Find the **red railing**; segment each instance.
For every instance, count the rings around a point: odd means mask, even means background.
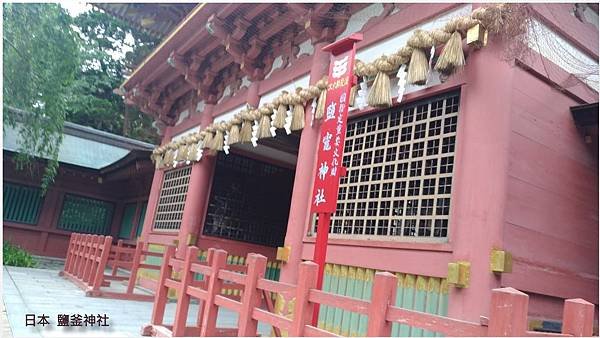
[[[150,324],[143,328],[142,335],[165,336],[217,336],[221,335],[256,336],[258,322],[264,322],[279,330],[285,330],[291,336],[336,336],[335,334],[311,325],[313,307],[317,304],[328,305],[368,316],[367,336],[391,336],[392,323],[399,323],[451,336],[588,336],[592,334],[594,305],[581,299],[566,300],[563,315],[563,334],[555,334],[527,331],[528,296],[518,290],[507,288],[493,289],[489,321],[486,325],[404,309],[393,306],[397,283],[396,275],[386,272],[376,272],[373,284],[372,299],[367,301],[316,290],[317,264],[310,262],[300,263],[297,286],[264,279],[267,260],[265,256],[248,253],[246,274],[229,270],[226,262],[227,252],[215,249],[209,249],[207,262],[199,262],[197,258],[198,248],[189,247],[184,260],[174,259],[175,247],[169,246],[166,251],[161,270]],[[273,313],[271,309],[262,307],[265,292],[280,293],[286,298],[295,297],[293,319]],[[217,314],[220,307],[226,308],[238,314],[238,327],[234,329],[221,329],[216,327]],[[178,296],[173,325],[163,324],[169,289],[176,289]],[[225,282],[240,286],[244,290],[238,300],[220,294]],[[191,298],[199,300],[200,307],[194,326],[186,326]],[[195,281],[193,277],[195,273],[204,274],[204,281]],[[179,271],[179,280],[172,277],[175,271]]]
[[[59,274],[69,279],[86,292],[87,296],[146,301],[154,301],[154,295],[134,293],[138,270],[142,268],[146,269],[159,270],[161,266],[141,263],[142,257],[147,256],[163,257],[162,253],[147,251],[148,243],[139,241],[136,247],[124,247],[122,241],[113,246],[111,236],[104,236],[76,233],[72,232],[63,269]],[[110,281],[127,281],[126,292],[119,292],[102,288],[110,286]],[[128,276],[118,275],[119,268],[130,269]],[[112,268],[110,274],[105,274],[107,267]]]

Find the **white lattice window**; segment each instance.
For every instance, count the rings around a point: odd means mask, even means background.
[[[414,238],[436,240],[446,240],[448,233],[448,228],[458,113],[459,109],[459,92],[442,96],[391,109],[375,114],[349,121],[343,163],[347,170],[347,175],[341,179],[339,188],[337,210],[333,217],[330,232],[332,237],[369,239],[401,239]]]
[[[170,231],[179,229],[181,225],[186,197],[191,173],[191,166],[187,166],[171,170],[165,172],[154,222],[154,230],[166,230]]]

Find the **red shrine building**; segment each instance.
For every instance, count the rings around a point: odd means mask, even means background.
[[[375,76],[361,74],[355,101],[349,112],[343,158],[346,174],[340,181],[336,210],[330,226],[323,290],[367,299],[374,271],[390,271],[398,276],[397,306],[476,322],[488,315],[491,289],[510,286],[530,294],[530,329],[559,332],[563,299],[580,297],[598,305],[598,6],[569,4],[537,4],[526,6],[528,31],[509,40],[485,26],[457,28],[463,39],[464,66],[448,75],[434,68],[442,49],[430,44],[425,51],[430,63],[426,81],[404,84],[397,66],[385,69],[382,56],[401,55],[403,46],[424,49],[410,40],[424,31],[448,30],[448,23],[474,19],[482,4],[204,4],[194,7],[120,87],[128,102],[155,118],[162,131],[162,143],[153,155],[155,167],[140,238],[159,252],[164,245],[177,244],[179,256],[188,245],[226,249],[232,261],[242,262],[248,252],[268,256],[270,269],[280,281],[295,283],[300,262],[314,257],[316,218],[310,211],[321,120],[315,118],[318,94],[302,101],[302,88],[309,94],[328,73],[330,56],[322,47],[358,32],[364,37],[357,45],[356,61],[389,77],[390,105],[365,105],[365,91],[373,90]],[[322,307],[318,324],[343,335],[365,334],[333,309]],[[272,134],[258,137],[262,116],[273,124],[280,105],[288,119],[284,128],[273,127]],[[288,121],[296,104],[304,105],[302,127],[291,128]],[[394,335],[422,336],[430,333],[400,325],[393,328]],[[157,275],[147,272],[138,281],[151,288]],[[243,137],[245,123],[255,124],[251,141]],[[278,311],[288,311],[291,299],[279,298]],[[521,53],[510,54],[514,43],[521,45]],[[240,128],[241,141],[229,143]]]

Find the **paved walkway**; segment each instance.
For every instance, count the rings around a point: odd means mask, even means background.
[[[116,337],[140,337],[140,328],[151,319],[152,303],[101,298],[85,297],[84,292],[66,279],[58,276],[58,270],[11,267],[4,267],[3,280],[3,299],[13,337],[61,337],[65,336]],[[57,326],[58,314],[108,315],[108,327],[67,327]],[[236,327],[238,315],[225,309],[220,309],[217,326],[222,327]],[[44,315],[48,316],[49,325],[26,326],[26,314]],[[175,310],[175,303],[168,303],[167,308],[165,322],[171,323]],[[188,323],[194,323],[198,308],[197,304],[191,304]],[[263,336],[269,336],[270,326],[259,322],[259,333]],[[7,328],[2,327],[2,337],[10,336],[5,334]]]

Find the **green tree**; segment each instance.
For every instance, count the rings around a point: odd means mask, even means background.
[[[3,115],[3,122],[12,127],[17,127],[19,121],[22,142],[16,159],[17,167],[22,168],[36,155],[49,158],[42,180],[44,190],[52,182],[58,167],[58,152],[61,141],[68,96],[80,63],[79,39],[76,33],[71,29],[72,19],[58,4],[29,4],[5,3],[3,7],[4,32],[3,71],[3,105],[16,107],[28,112],[27,114],[14,114],[7,111]]]
[[[68,101],[67,120],[113,133],[131,137],[145,141],[157,142],[157,136],[152,127],[152,119],[133,107],[126,107],[121,96],[112,92],[124,81],[124,75],[132,71],[132,66],[138,62],[157,42],[155,38],[130,26],[127,22],[117,19],[101,11],[95,9],[81,14],[74,19],[74,23],[82,38],[82,63],[73,86],[72,94]]]
[[[65,120],[149,142],[156,142],[158,137],[152,125],[152,119],[133,107],[126,107],[121,96],[113,92],[123,81],[125,76],[157,43],[155,38],[98,10],[87,11],[73,19],[59,4],[4,4],[4,51],[3,55],[4,67],[4,107],[11,106],[29,113],[17,114],[8,109],[4,109],[4,123],[14,128],[18,126],[22,142],[15,160],[19,169],[31,167],[33,157],[49,158],[42,180],[42,187],[44,191],[53,181],[58,169],[58,153],[62,138],[62,132]]]

